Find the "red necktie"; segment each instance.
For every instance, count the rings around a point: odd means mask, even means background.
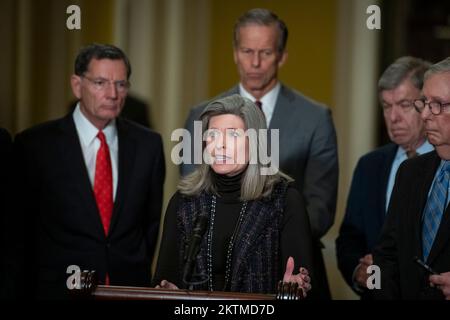
[[[97,136],[101,143],[100,147],[97,152],[94,183],[94,192],[105,234],[106,236],[108,233],[113,207],[113,194],[112,171],[110,155],[109,150],[104,133],[100,130]]]

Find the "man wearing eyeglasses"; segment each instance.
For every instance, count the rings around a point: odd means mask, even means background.
[[[428,141],[435,146],[435,151],[405,162],[399,167],[386,221],[383,228],[380,240],[374,251],[374,263],[381,268],[381,289],[374,291],[375,297],[383,299],[450,299],[450,211],[449,207],[450,157],[450,57],[431,66],[425,74],[422,97],[414,101],[415,108],[420,114],[425,124],[425,129]],[[422,267],[425,263],[429,267]]]
[[[18,134],[15,141],[15,160],[20,211],[14,213],[17,225],[11,234],[11,248],[20,252],[20,229],[24,229],[26,268],[20,276],[27,279],[27,295],[34,294],[39,298],[64,298],[68,290],[79,285],[75,270],[95,270],[100,283],[113,285],[150,286],[151,265],[157,237],[162,203],[162,190],[165,173],[165,167],[161,137],[156,133],[127,120],[119,118],[130,84],[131,67],[127,57],[118,47],[95,44],[82,48],[75,61],[75,73],[70,77],[72,90],[79,101],[74,111],[63,118],[40,125]]]
[[[433,147],[426,139],[424,125],[419,113],[414,109],[413,100],[420,98],[424,74],[430,64],[423,60],[409,56],[399,58],[384,71],[378,82],[378,93],[388,134],[392,142],[369,153],[360,158],[354,172],[345,215],[336,243],[336,247],[338,266],[347,283],[363,299],[371,299],[371,293],[367,289],[367,268],[373,263],[372,251],[381,231],[391,196],[397,171],[401,163],[409,158],[432,151]]]

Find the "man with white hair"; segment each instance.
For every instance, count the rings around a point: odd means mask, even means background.
[[[435,151],[404,162],[398,172],[387,216],[380,240],[374,251],[374,264],[380,268],[381,278],[381,288],[374,291],[375,298],[384,299],[450,299],[450,211],[449,207],[450,165],[450,56],[444,60],[431,66],[425,74],[421,98],[414,101],[414,105],[424,121],[428,141],[435,147]],[[424,263],[430,267],[424,268]]]
[[[424,74],[432,64],[419,58],[408,56],[399,58],[387,67],[378,81],[378,95],[386,126],[391,142],[372,151],[360,158],[354,172],[351,186],[348,197],[346,210],[336,243],[336,250],[338,266],[345,280],[362,299],[371,299],[371,290],[367,290],[367,280],[369,276],[367,269],[373,262],[372,252],[380,234],[386,215],[398,168],[403,162],[409,158],[432,151],[433,147],[426,139],[424,123],[419,113],[414,109],[413,101],[421,97]]]

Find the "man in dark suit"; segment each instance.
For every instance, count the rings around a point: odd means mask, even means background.
[[[71,78],[72,92],[80,100],[74,111],[63,118],[45,123],[24,131],[16,136],[14,148],[19,200],[22,205],[19,217],[23,217],[26,227],[25,244],[25,262],[29,289],[33,288],[38,298],[53,298],[64,297],[68,287],[76,286],[77,276],[72,277],[73,282],[67,280],[74,267],[82,270],[96,270],[100,283],[116,285],[149,286],[151,278],[151,266],[159,225],[162,202],[162,191],[165,174],[165,167],[161,137],[156,133],[119,117],[128,91],[131,68],[128,59],[120,49],[115,46],[94,44],[83,48],[76,58],[75,73]],[[11,242],[18,236],[12,235]]]
[[[432,151],[433,147],[426,140],[424,125],[419,113],[414,110],[413,100],[420,98],[423,81],[423,76],[430,64],[420,59],[412,57],[401,57],[388,67],[383,73],[378,82],[378,93],[388,134],[392,142],[369,153],[360,158],[354,172],[352,184],[348,198],[346,211],[336,243],[336,249],[338,266],[347,283],[363,298],[370,298],[370,293],[367,289],[366,282],[368,277],[367,267],[373,263],[372,250],[379,236],[385,217],[395,178],[398,168],[403,161],[416,154],[422,154]]]
[[[428,140],[434,146],[436,151],[407,161],[400,166],[397,176],[386,220],[382,230],[381,238],[374,251],[374,264],[380,268],[381,288],[373,291],[375,297],[382,299],[437,299],[450,298],[450,210],[449,205],[450,161],[450,57],[434,65],[425,73],[422,97],[414,101],[414,105],[424,121]],[[439,274],[431,277],[430,273],[416,263],[417,257],[421,259]]]
[[[5,220],[10,209],[11,201],[11,181],[12,149],[12,142],[10,134],[4,129],[0,127],[0,235],[1,243],[0,248],[2,253],[5,252],[6,247],[5,226],[6,225]],[[7,277],[4,266],[4,255],[2,254],[0,258],[0,300],[6,296],[5,287],[6,279]]]
[[[295,187],[304,195],[314,238],[314,269],[310,271],[315,274],[317,281],[312,285],[317,297],[331,299],[321,248],[320,239],[334,223],[338,177],[338,164],[336,134],[329,109],[280,83],[277,76],[278,70],[285,62],[287,58],[286,46],[288,31],[285,23],[269,10],[261,9],[252,9],[239,18],[234,29],[234,59],[240,75],[240,84],[219,96],[225,96],[237,93],[255,102],[263,110],[269,129],[279,129],[279,141],[274,143],[279,143],[279,166],[281,170],[295,179]],[[206,102],[191,110],[185,126],[193,136],[194,124],[207,104]],[[183,175],[193,172],[194,164],[183,164],[181,170]]]

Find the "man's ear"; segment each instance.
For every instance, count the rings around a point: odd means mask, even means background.
[[[287,51],[283,51],[283,52],[278,62],[278,66],[279,68],[283,66],[286,61],[288,57],[288,53]]]
[[[238,60],[237,53],[238,55],[237,51],[237,48],[234,48],[233,51],[233,56],[235,64],[239,63],[238,62]]]
[[[81,77],[77,75],[73,74],[71,77],[71,85],[72,91],[74,95],[77,99],[80,99],[81,97]]]

